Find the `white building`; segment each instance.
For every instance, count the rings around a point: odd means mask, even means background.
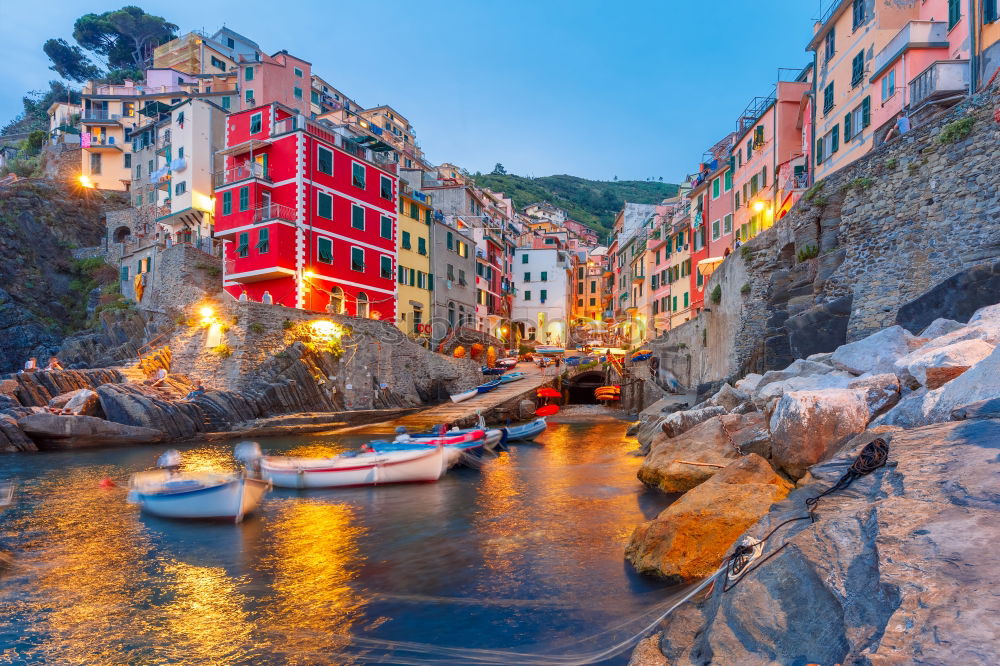
[[[54,102],[48,109],[50,144],[69,143],[78,145],[80,141],[79,125],[81,114],[82,105],[65,102]]]
[[[519,247],[515,250],[513,275],[516,288],[513,301],[512,318],[524,339],[532,339],[544,344],[566,345],[571,314],[572,283],[572,265],[569,251],[564,249],[547,247],[536,238],[532,246]]]

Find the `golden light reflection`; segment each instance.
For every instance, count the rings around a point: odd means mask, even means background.
[[[482,548],[483,565],[500,579],[514,586],[524,575],[524,540],[530,536],[530,523],[524,485],[518,470],[509,452],[502,452],[483,472],[483,477],[477,495],[477,510],[473,520],[476,529],[482,536]],[[479,583],[482,595],[495,594],[499,591],[491,588],[491,580],[484,579]]]
[[[357,542],[364,532],[350,505],[298,497],[284,502],[268,525],[271,540],[269,553],[263,561],[272,578],[273,597],[265,600],[261,626],[266,628],[261,637],[271,640],[270,651],[282,655],[282,663],[345,663],[343,659],[333,657],[329,652],[348,645],[353,624],[359,619],[366,601],[351,585],[357,577],[363,558]]]
[[[114,467],[93,467],[86,470],[66,469],[43,478],[33,492],[43,499],[12,527],[22,534],[33,535],[17,558],[21,572],[34,577],[28,596],[5,607],[9,615],[24,613],[29,633],[36,633],[47,638],[18,657],[28,663],[89,664],[131,663],[136,660],[128,647],[153,642],[156,630],[140,610],[150,603],[155,585],[151,584],[145,568],[151,545],[142,525],[135,520],[136,507],[125,503],[124,490],[100,488],[99,481],[118,472]]]
[[[179,663],[198,663],[218,665],[245,663],[247,653],[254,644],[254,626],[246,608],[247,598],[239,592],[239,586],[247,581],[230,577],[223,567],[201,567],[174,561],[166,564],[163,573],[170,582],[169,588],[173,593],[173,599],[158,611],[169,639],[169,652],[174,653]]]

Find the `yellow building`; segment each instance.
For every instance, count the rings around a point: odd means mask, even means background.
[[[92,81],[84,86],[81,116],[81,181],[87,186],[108,190],[128,191],[131,183],[132,156],[129,149],[130,134],[140,120],[140,90],[129,80],[123,85],[98,84]]]
[[[875,129],[871,122],[872,105],[882,98],[874,94],[870,78],[874,70],[874,54],[880,53],[908,22],[918,17],[920,4],[915,2],[866,2],[862,0],[842,0],[834,3],[818,26],[806,49],[815,53],[815,143],[813,147],[815,167],[814,181],[818,181],[858,159],[873,148]],[[858,120],[849,124],[851,136],[845,136],[841,124],[847,114]]]
[[[430,240],[433,211],[432,196],[412,188],[401,179],[397,236],[398,269],[397,273],[397,325],[404,333],[430,339],[431,293],[433,286],[430,257]]]

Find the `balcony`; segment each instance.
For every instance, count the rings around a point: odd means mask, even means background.
[[[213,173],[214,178],[215,188],[218,188],[239,182],[253,179],[268,183],[272,182],[266,165],[256,162],[247,162],[238,166]]]
[[[296,217],[296,213],[293,207],[277,204],[270,204],[270,205],[259,207],[253,211],[253,220],[254,224],[264,223],[274,221],[282,221],[290,223],[294,223]]]
[[[106,135],[96,139],[91,136],[88,140],[81,141],[81,147],[86,150],[93,152],[104,152],[115,151],[122,152],[122,144],[118,144],[114,136],[110,137]]]
[[[909,49],[949,48],[947,23],[930,21],[910,21],[874,58],[872,79],[876,78],[899,57]]]
[[[910,97],[909,108],[911,112],[929,102],[962,94],[968,91],[969,83],[969,62],[965,60],[954,60],[952,61],[937,61],[925,70],[910,83]]]
[[[156,154],[163,155],[167,153],[170,149],[171,143],[171,131],[166,128],[156,139]]]
[[[109,125],[119,124],[122,117],[121,113],[112,113],[103,109],[85,109],[81,116],[81,124],[111,124]]]

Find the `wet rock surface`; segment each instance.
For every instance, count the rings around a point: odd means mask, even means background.
[[[164,440],[163,432],[157,429],[125,425],[90,416],[80,415],[60,415],[44,412],[25,416],[18,420],[19,427],[41,448],[79,448],[95,446],[115,446],[119,445],[157,443]]]

